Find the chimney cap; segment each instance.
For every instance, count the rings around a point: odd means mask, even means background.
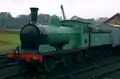
[[[36,7],[32,7],[29,9],[34,10],[38,10],[40,9]]]

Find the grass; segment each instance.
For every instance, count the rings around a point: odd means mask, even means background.
[[[0,29],[0,33],[4,33],[15,34],[20,34],[20,30],[22,29]]]
[[[19,37],[19,35],[14,33],[12,33],[14,34],[5,32],[0,32],[0,52],[3,52],[1,53],[6,52],[13,50],[20,42]]]

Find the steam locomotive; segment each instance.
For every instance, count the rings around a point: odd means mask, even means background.
[[[14,59],[20,59],[26,63],[26,65],[32,65],[32,67],[35,66],[37,66],[33,68],[39,68],[39,70],[48,71],[52,71],[58,64],[62,63],[65,67],[69,67],[75,60],[78,63],[82,61],[82,58],[88,59],[92,57],[96,57],[104,54],[104,51],[109,51],[109,52],[107,52],[108,55],[110,51],[112,49],[115,47],[120,46],[118,45],[114,46],[112,45],[116,42],[115,39],[118,38],[111,34],[115,32],[97,30],[89,26],[91,25],[90,23],[74,20],[66,20],[60,21],[60,20],[57,16],[53,16],[50,18],[49,25],[42,25],[37,22],[38,12],[38,8],[34,7],[32,7],[31,9],[30,7],[31,13],[31,18],[30,22],[23,27],[20,32],[20,39],[21,43],[16,49],[14,52],[8,53],[8,57]],[[28,68],[28,67],[29,66],[25,67]]]

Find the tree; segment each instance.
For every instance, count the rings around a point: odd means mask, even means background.
[[[41,24],[48,24],[49,22],[50,17],[52,17],[48,14],[39,14],[38,18],[38,22]]]
[[[0,27],[2,28],[6,28],[7,25],[8,27],[8,22],[11,21],[12,17],[10,13],[8,12],[1,12],[0,15]]]

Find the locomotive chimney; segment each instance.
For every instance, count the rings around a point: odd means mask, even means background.
[[[31,12],[31,22],[33,23],[37,23],[38,15],[38,11],[39,9],[35,7],[31,7],[33,8],[30,8]]]

